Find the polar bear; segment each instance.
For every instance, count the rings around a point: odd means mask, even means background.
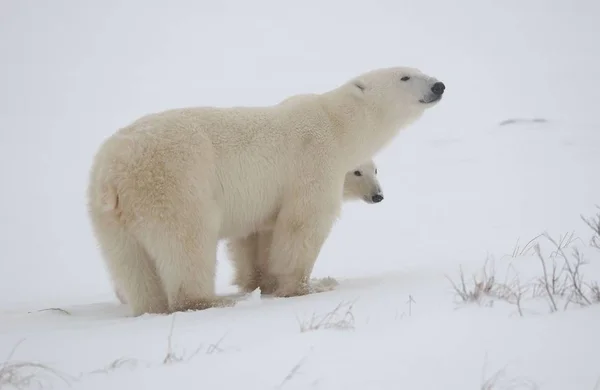
[[[87,192],[91,225],[112,280],[122,291],[134,315],[194,310],[233,305],[233,301],[215,295],[216,252],[219,240],[247,236],[276,216],[269,253],[270,275],[276,282],[275,296],[288,297],[308,294],[306,277],[339,214],[345,174],[373,156],[393,140],[400,130],[411,124],[442,99],[445,84],[413,68],[393,67],[373,70],[359,75],[328,91],[272,106],[256,107],[195,107],[176,109],[146,115],[120,129],[101,144],[93,160]]]
[[[234,266],[234,283],[242,293],[248,293],[260,288],[262,294],[272,294],[275,289],[274,281],[268,278],[268,268],[269,248],[272,238],[272,231],[275,221],[273,220],[259,230],[245,237],[232,239],[227,242],[228,257]],[[370,161],[345,174],[344,186],[342,197],[344,201],[361,200],[369,204],[380,203],[384,198],[381,186],[377,176],[378,171],[374,161]]]

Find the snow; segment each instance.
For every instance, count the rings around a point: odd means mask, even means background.
[[[600,124],[593,103],[600,101],[599,5],[591,1],[463,1],[460,8],[447,1],[409,2],[374,1],[369,3],[307,0],[295,6],[285,2],[228,0],[219,2],[82,2],[3,1],[0,17],[0,106],[2,194],[0,200],[2,248],[0,252],[0,360],[39,362],[63,374],[67,382],[37,369],[41,384],[57,389],[308,389],[526,389],[594,389],[600,377],[597,355],[600,344],[600,305],[579,305],[555,296],[558,312],[551,312],[552,301],[528,289],[519,304],[490,293],[471,303],[460,302],[448,278],[458,283],[461,267],[469,288],[488,260],[499,284],[530,286],[543,275],[541,262],[528,241],[544,231],[557,240],[573,231],[572,242],[590,263],[580,269],[585,281],[600,281],[600,252],[588,244],[593,233],[579,216],[593,216],[600,199],[596,168],[600,165]],[[85,189],[92,156],[101,141],[122,125],[147,112],[188,105],[260,105],[276,103],[292,94],[324,91],[367,69],[400,64],[417,67],[443,80],[448,88],[444,100],[375,157],[386,200],[379,204],[349,203],[321,253],[313,277],[335,277],[340,284],[332,291],[289,299],[241,297],[237,306],[168,316],[146,315],[135,318],[115,298],[90,229],[85,209]],[[233,294],[230,266],[222,247],[219,252],[218,293]],[[544,237],[538,239],[549,268],[554,247]],[[485,388],[485,381],[500,372],[494,384]]]

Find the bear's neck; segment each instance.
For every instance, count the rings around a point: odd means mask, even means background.
[[[394,118],[386,117],[386,113],[378,111],[378,108],[367,105],[362,99],[346,86],[322,94],[324,108],[333,124],[334,135],[340,148],[340,158],[344,160],[342,163],[348,171],[372,158],[393,139],[401,127]]]

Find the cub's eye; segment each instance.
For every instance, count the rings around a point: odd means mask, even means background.
[[[379,170],[375,169],[375,173],[377,176],[378,171]]]
[[[355,172],[354,170],[354,175],[357,176],[362,176],[362,173],[360,171],[356,170]]]
[[[410,80],[410,77],[409,76],[405,76],[401,78],[402,81],[406,81]]]

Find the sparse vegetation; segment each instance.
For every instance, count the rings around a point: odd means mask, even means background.
[[[355,319],[352,311],[354,303],[349,303],[341,302],[331,311],[324,315],[320,316],[313,314],[308,320],[302,321],[298,320],[300,331],[305,332],[323,329],[352,330],[355,325]]]
[[[19,390],[29,388],[36,385],[40,388],[51,381],[48,376],[59,379],[68,385],[70,384],[69,376],[43,364],[34,362],[18,361],[13,360],[14,353],[23,340],[21,340],[14,346],[6,360],[0,367],[0,389],[4,390],[11,389]]]
[[[198,354],[205,348],[201,345],[193,351],[190,355],[186,356],[184,353],[180,354],[173,352],[172,339],[174,329],[175,319],[175,314],[172,314],[172,320],[170,330],[167,340],[167,351],[164,359],[163,360],[163,364],[167,364],[176,363],[184,361],[188,361]],[[211,354],[220,352],[224,351],[223,350],[220,345],[224,339],[226,335],[224,335],[215,343],[210,344],[206,347],[205,354]]]
[[[115,360],[102,369],[98,369],[91,372],[88,374],[106,374],[126,366],[129,366],[133,368],[137,367],[139,361],[136,359],[124,358],[120,358]]]
[[[37,310],[37,312],[52,311],[58,312],[66,315],[70,315],[72,314],[68,311],[64,309],[60,308],[46,308],[48,309],[43,309]]]
[[[458,280],[448,278],[459,303],[474,303],[491,307],[496,299],[515,305],[521,317],[527,312],[524,303],[533,300],[546,302],[551,312],[566,310],[570,305],[585,306],[600,303],[600,281],[586,278],[585,271],[591,257],[595,254],[600,254],[600,210],[593,218],[581,218],[594,234],[589,241],[590,254],[575,244],[588,244],[583,240],[578,239],[572,232],[555,239],[547,233],[542,233],[522,245],[518,242],[508,256],[513,263],[501,277],[492,258],[486,260],[481,270],[467,278],[460,266]],[[47,388],[54,377],[69,385],[90,374],[104,374],[126,367],[136,368],[141,361],[131,358],[118,358],[103,368],[73,377],[40,363],[12,360],[20,341],[12,350],[4,363],[0,363],[0,390],[14,389]],[[354,302],[340,302],[335,308],[323,315],[314,314],[304,321],[298,321],[301,333],[325,329],[350,330],[355,329],[355,318],[353,312]],[[190,354],[174,351],[173,342],[176,314],[172,314],[165,355],[159,364],[165,365],[188,361],[201,352],[211,354],[224,351],[221,345],[225,335],[215,343],[205,346],[201,345]],[[489,375],[482,374],[480,390],[515,389],[539,389],[535,383],[524,378],[507,375],[505,367]],[[284,388],[299,372],[307,357],[295,364],[277,387]],[[530,264],[538,271],[533,277],[521,280],[522,273],[514,267]],[[406,298],[407,312],[401,314],[411,316],[416,302],[412,294]],[[49,308],[39,311],[55,311],[70,316],[68,311],[58,308]],[[600,390],[600,379],[595,388]],[[154,364],[143,364],[150,367]]]
[[[487,357],[486,355],[482,372],[481,386],[480,390],[511,390],[515,389],[524,390],[538,390],[539,388],[536,383],[528,379],[521,377],[511,377],[507,375],[505,367],[496,371],[495,373],[488,377],[486,373]]]
[[[511,254],[511,257],[515,258],[519,256],[524,256],[530,254],[532,250],[533,251],[536,240],[542,236],[542,234],[541,234],[530,239],[522,248],[519,243],[519,239],[518,238],[514,248]]]
[[[455,283],[452,279],[448,278],[457,296],[465,303],[472,302],[480,303],[482,297],[493,295],[496,286],[493,266],[491,269],[491,275],[488,269],[488,262],[487,260],[482,270],[481,275],[473,275],[472,280],[472,285],[467,285],[462,267],[459,267],[460,280],[459,284]]]
[[[484,303],[484,298],[491,298],[485,301],[487,305],[493,305],[493,298],[505,301],[517,306],[519,314],[523,317],[523,308],[522,303],[524,299],[544,298],[548,303],[551,312],[567,309],[570,304],[585,306],[600,302],[600,286],[597,280],[587,280],[584,276],[583,271],[588,262],[583,253],[575,244],[578,239],[571,233],[562,236],[557,240],[547,233],[543,233],[530,240],[522,247],[517,244],[509,257],[515,258],[534,254],[539,264],[539,275],[522,285],[519,275],[511,264],[503,282],[497,280],[495,266],[489,264],[487,259],[479,275],[473,275],[469,284],[466,280],[461,266],[458,283],[448,278],[456,295],[461,303]],[[592,249],[600,250],[600,212],[595,217],[587,219],[582,217],[587,226],[591,228],[593,236],[589,243]],[[551,247],[549,253],[544,253],[540,240]]]
[[[539,123],[544,123],[548,122],[548,120],[544,118],[510,118],[499,122],[499,126],[503,126],[517,124]]]
[[[126,367],[136,368],[141,361],[133,358],[119,358],[102,368],[75,376],[68,375],[46,365],[37,362],[17,361],[13,360],[14,353],[23,340],[21,340],[13,348],[5,362],[0,364],[0,390],[20,390],[29,389],[35,386],[39,388],[44,388],[48,387],[51,381],[49,377],[57,378],[68,385],[80,380],[87,375],[100,374],[105,374]],[[160,364],[168,364],[177,363],[190,360],[199,353],[204,350],[207,355],[224,351],[221,344],[225,337],[225,335],[215,343],[209,344],[205,349],[202,345],[189,355],[176,353],[173,349],[172,338],[174,329],[175,315],[173,315],[170,329],[167,340],[167,350],[164,358]],[[151,367],[153,365],[146,362],[145,366]]]
[[[396,310],[395,316],[394,318],[395,320],[404,318],[406,316],[412,317],[412,312],[413,304],[417,303],[412,294],[409,294],[406,302],[405,303],[407,307],[407,311],[404,311],[400,313],[399,310]]]
[[[502,281],[497,280],[494,264],[490,265],[488,257],[478,276],[477,274],[472,276],[472,283],[467,283],[462,268],[460,268],[460,284],[455,283],[452,279],[448,278],[456,295],[461,303],[472,303],[483,304],[487,306],[492,306],[495,299],[506,301],[517,306],[519,315],[523,317],[522,301],[525,295],[530,289],[528,285],[522,286],[518,273],[513,272],[510,281],[509,278],[510,272],[507,272],[505,279]]]
[[[277,389],[283,389],[286,384],[290,381],[298,374],[300,369],[303,365],[307,358],[307,356],[305,356],[297,362],[290,370],[279,385],[278,384]]]

